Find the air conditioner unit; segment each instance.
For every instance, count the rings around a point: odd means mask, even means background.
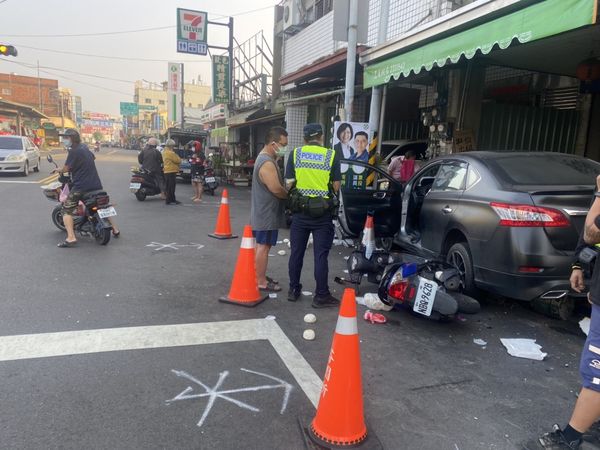
[[[293,33],[298,31],[304,27],[305,18],[304,9],[301,0],[285,0],[283,7],[283,31],[289,33]]]

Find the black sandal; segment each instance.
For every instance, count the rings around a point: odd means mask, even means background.
[[[114,238],[119,238],[121,233],[120,231],[115,232],[113,229],[112,234]]]
[[[267,284],[267,286],[263,287],[259,286],[259,290],[269,292],[279,292],[283,289],[278,285],[268,281]]]
[[[268,276],[265,277],[268,283],[273,283],[271,284],[279,285],[279,281],[276,280],[271,278]]]
[[[77,241],[74,241],[70,242],[66,240],[64,240],[64,241],[58,244],[57,243],[57,247],[62,248],[67,248],[74,247],[77,245]]]

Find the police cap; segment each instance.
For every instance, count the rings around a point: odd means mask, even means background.
[[[318,123],[310,123],[305,125],[303,129],[303,133],[305,138],[311,138],[322,135],[323,131],[322,126]]]

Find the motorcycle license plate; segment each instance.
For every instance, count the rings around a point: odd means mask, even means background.
[[[186,174],[190,174],[191,173],[191,169],[184,168],[183,170],[182,168],[182,173]]]
[[[414,312],[427,316],[431,315],[436,293],[438,288],[437,283],[419,276],[419,284],[413,308]]]
[[[107,207],[109,208],[100,209],[98,210],[98,214],[100,218],[105,218],[112,217],[117,215],[116,211],[114,207]]]
[[[136,191],[140,189],[141,187],[141,183],[130,183],[130,190],[134,190]]]
[[[212,183],[216,182],[216,181],[215,177],[206,177],[205,180],[207,183]]]

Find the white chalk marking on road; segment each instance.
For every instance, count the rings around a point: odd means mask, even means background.
[[[13,184],[38,184],[41,182],[37,181],[33,181],[9,180],[0,180],[0,183]]]
[[[189,247],[193,247],[199,250],[205,247],[203,244],[192,243],[188,244],[178,244],[174,242],[168,244],[164,244],[156,242],[152,242],[151,244],[146,245],[146,247],[154,247],[154,251],[159,251],[165,249],[170,249],[177,250],[180,248]]]
[[[117,351],[134,350],[227,343],[260,340],[268,340],[316,409],[321,391],[322,381],[275,321],[264,319],[250,319],[246,320],[151,326],[88,330],[9,336],[0,337],[0,362],[27,359]]]
[[[185,378],[202,387],[205,392],[197,394],[189,394],[195,390],[190,386],[172,399],[166,401],[167,404],[177,401],[206,397],[210,398],[197,425],[198,427],[202,426],[209,414],[217,398],[221,398],[234,404],[241,408],[259,413],[260,409],[227,395],[244,392],[253,392],[283,388],[284,392],[280,414],[285,412],[287,405],[293,386],[281,379],[262,373],[242,368],[242,371],[268,378],[279,383],[274,385],[261,385],[235,389],[219,390],[229,373],[229,371],[220,372],[218,380],[214,387],[210,388],[205,384],[185,371],[171,370],[179,377]]]

